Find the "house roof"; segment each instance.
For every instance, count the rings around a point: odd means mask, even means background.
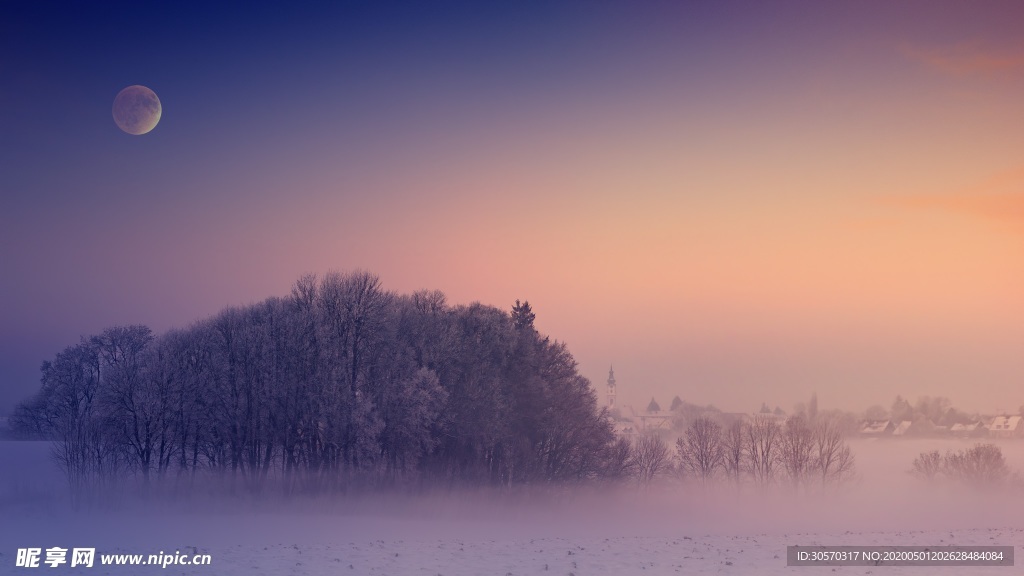
[[[636,417],[641,421],[642,428],[646,429],[658,429],[663,428],[667,429],[672,416],[670,412],[659,411],[661,412],[654,413],[642,414]]]
[[[861,432],[867,434],[879,434],[884,433],[890,430],[892,425],[891,421],[887,420],[881,420],[877,421],[868,421],[864,422],[861,428]]]
[[[620,422],[621,423],[616,423],[613,429],[614,433],[619,434],[634,434],[637,432],[636,427],[632,423]]]
[[[1023,420],[1022,416],[999,416],[994,418],[989,427],[990,430],[995,431],[1015,431],[1020,429]]]
[[[909,431],[912,426],[913,422],[909,420],[903,420],[896,426],[893,432],[894,435],[904,435]]]

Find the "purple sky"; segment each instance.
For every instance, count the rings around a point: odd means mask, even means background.
[[[377,273],[392,290],[442,289],[453,303],[480,301],[507,309],[516,298],[531,300],[542,331],[568,343],[584,374],[601,385],[612,362],[626,403],[673,396],[737,411],[757,409],[763,400],[787,408],[817,392],[822,407],[862,408],[903,396],[942,395],[970,411],[1018,410],[1024,397],[1024,80],[1024,7],[1019,3],[886,2],[784,3],[611,2],[419,3],[356,2],[302,9],[275,4],[212,9],[203,4],[109,5],[6,2],[0,5],[0,383],[0,415],[37,389],[39,364],[79,338],[115,324],[144,323],[159,331],[193,322],[225,307],[285,294],[299,274],[363,268]],[[159,126],[143,137],[121,133],[110,116],[115,94],[135,83],[157,92],[165,109]]]

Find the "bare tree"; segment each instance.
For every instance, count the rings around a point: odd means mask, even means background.
[[[150,480],[150,473],[154,466],[153,459],[160,436],[166,436],[165,417],[168,413],[166,402],[169,398],[155,358],[150,354],[150,347],[154,338],[149,328],[144,326],[111,327],[91,339],[92,344],[98,352],[103,393],[100,398],[105,402],[111,428],[125,445],[133,466],[141,475],[147,485]]]
[[[808,475],[811,471],[812,457],[814,446],[814,439],[812,430],[803,416],[793,416],[788,419],[782,429],[780,448],[780,457],[787,476],[792,486],[796,488],[805,483]]]
[[[746,450],[751,477],[760,487],[766,487],[775,481],[778,463],[780,459],[780,450],[779,445],[781,433],[781,427],[770,414],[757,414],[746,430]]]
[[[730,480],[738,487],[742,480],[743,469],[746,456],[746,446],[744,441],[747,425],[741,420],[737,420],[722,430],[722,468],[726,476]]]
[[[319,293],[319,319],[322,327],[326,353],[325,364],[329,370],[327,380],[332,388],[333,408],[334,415],[329,425],[328,441],[331,445],[326,455],[330,466],[335,469],[343,467],[352,470],[362,468],[362,460],[372,461],[376,451],[372,446],[376,441],[370,438],[382,428],[367,397],[367,390],[378,383],[372,381],[373,359],[385,334],[384,326],[393,295],[383,290],[378,276],[364,271],[357,271],[347,274],[331,273],[322,278]]]
[[[813,454],[812,467],[817,473],[823,486],[829,484],[839,484],[851,478],[854,473],[854,459],[852,453],[843,436],[842,427],[838,420],[830,418],[820,419],[813,424]]]
[[[666,470],[669,465],[669,450],[666,444],[659,436],[652,434],[645,434],[638,438],[633,447],[630,465],[636,475],[638,482],[641,486],[648,486],[654,478]]]
[[[706,487],[708,482],[722,465],[724,457],[724,451],[721,438],[722,432],[721,426],[716,422],[706,417],[700,417],[687,428],[685,436],[677,439],[676,448],[683,467],[701,480],[702,485]]]
[[[601,472],[601,477],[608,480],[615,481],[624,479],[634,474],[632,453],[633,449],[632,445],[628,439],[620,436],[615,442],[611,444],[606,448],[603,468]]]
[[[149,423],[148,438],[149,450],[148,459],[150,465],[160,478],[165,475],[182,446],[176,442],[176,434],[175,427],[178,423],[176,411],[176,401],[180,396],[180,374],[175,364],[177,350],[173,347],[175,343],[173,333],[169,333],[157,339],[147,347],[142,358],[143,374],[140,398],[137,403],[144,412],[144,417]]]
[[[116,438],[109,430],[110,419],[101,402],[102,384],[99,353],[92,343],[84,339],[81,343],[67,348],[52,360],[42,364],[42,388],[36,401],[25,405],[33,413],[31,418],[44,432],[46,436],[54,440],[53,456],[65,474],[69,485],[73,505],[77,507],[101,495],[110,483],[116,481],[124,465],[123,451]]]
[[[51,410],[46,398],[41,394],[37,394],[29,399],[17,405],[10,417],[8,423],[11,435],[16,439],[36,440],[51,439],[54,432]]]
[[[162,337],[162,344],[168,348],[173,372],[173,381],[170,413],[166,416],[171,419],[177,456],[178,475],[192,481],[201,465],[200,456],[203,452],[204,443],[208,441],[209,419],[204,417],[208,410],[209,396],[204,394],[210,376],[212,351],[206,338],[207,332],[197,325],[188,330],[169,332]]]

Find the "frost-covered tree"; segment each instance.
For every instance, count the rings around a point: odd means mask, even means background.
[[[65,350],[43,365],[41,393],[16,409],[17,427],[56,439],[61,462],[73,486],[103,478],[136,476],[144,483],[167,477],[189,484],[204,474],[226,479],[227,488],[260,491],[269,479],[277,479],[285,491],[343,489],[356,484],[425,481],[467,482],[506,485],[528,482],[577,482],[629,470],[629,449],[615,440],[610,423],[566,346],[536,332],[534,312],[524,300],[509,311],[479,304],[451,307],[439,291],[422,291],[404,297],[384,290],[376,276],[359,271],[300,277],[287,296],[227,309],[187,327],[156,336],[143,326],[114,327]]]
[[[169,384],[160,358],[151,347],[154,338],[150,329],[144,326],[110,327],[89,340],[98,355],[101,384],[101,397],[108,420],[106,426],[108,433],[115,434],[126,450],[130,465],[148,482],[155,464],[153,460],[158,445],[167,450]]]
[[[123,446],[112,432],[113,423],[102,401],[101,358],[96,346],[86,338],[78,344],[67,348],[42,365],[41,390],[37,396],[20,407],[19,414],[43,432],[45,436],[54,440],[53,456],[65,474],[71,493],[73,504],[77,506],[92,499],[98,491],[107,487],[122,473],[125,462]]]

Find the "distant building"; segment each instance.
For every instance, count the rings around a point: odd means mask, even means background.
[[[635,424],[631,421],[620,420],[613,423],[613,431],[616,436],[621,437],[632,438],[638,435],[639,432]]]
[[[644,423],[638,421],[632,406],[628,405],[618,405],[617,400],[617,384],[613,367],[610,367],[607,382],[606,395],[608,416],[611,421],[614,434],[619,437],[623,437],[632,439],[642,432]]]
[[[750,423],[757,421],[766,422],[773,422],[781,426],[785,425],[787,418],[784,414],[780,414],[772,412],[757,412],[747,416],[747,421]]]
[[[640,430],[643,432],[653,432],[661,430],[671,430],[671,426],[672,412],[660,411],[653,412],[649,411],[636,416],[640,423]]]
[[[971,423],[956,423],[951,426],[949,430],[952,435],[959,437],[976,437],[988,434],[988,429],[980,422],[975,422]]]
[[[871,421],[866,421],[861,424],[860,435],[868,437],[876,437],[891,436],[896,427],[891,420],[875,420]]]
[[[922,437],[931,437],[948,435],[950,431],[948,426],[936,425],[933,421],[926,418],[920,418],[916,420],[903,420],[899,422],[894,422],[894,427],[891,435],[898,437],[911,436]]]
[[[996,416],[988,428],[990,436],[1002,438],[1020,438],[1024,437],[1024,417],[1017,415],[1013,416]]]
[[[737,412],[723,412],[720,414],[724,426],[732,425],[734,423],[738,422],[742,424],[748,424],[753,421],[755,415],[753,414]]]
[[[904,420],[896,424],[892,432],[892,436],[905,436],[912,432],[913,426],[913,422],[910,420]]]
[[[664,430],[671,430],[671,425],[672,413],[669,411],[662,411],[656,400],[652,397],[651,401],[644,412],[639,414],[633,414],[634,421],[639,421],[639,432],[648,433]]]

